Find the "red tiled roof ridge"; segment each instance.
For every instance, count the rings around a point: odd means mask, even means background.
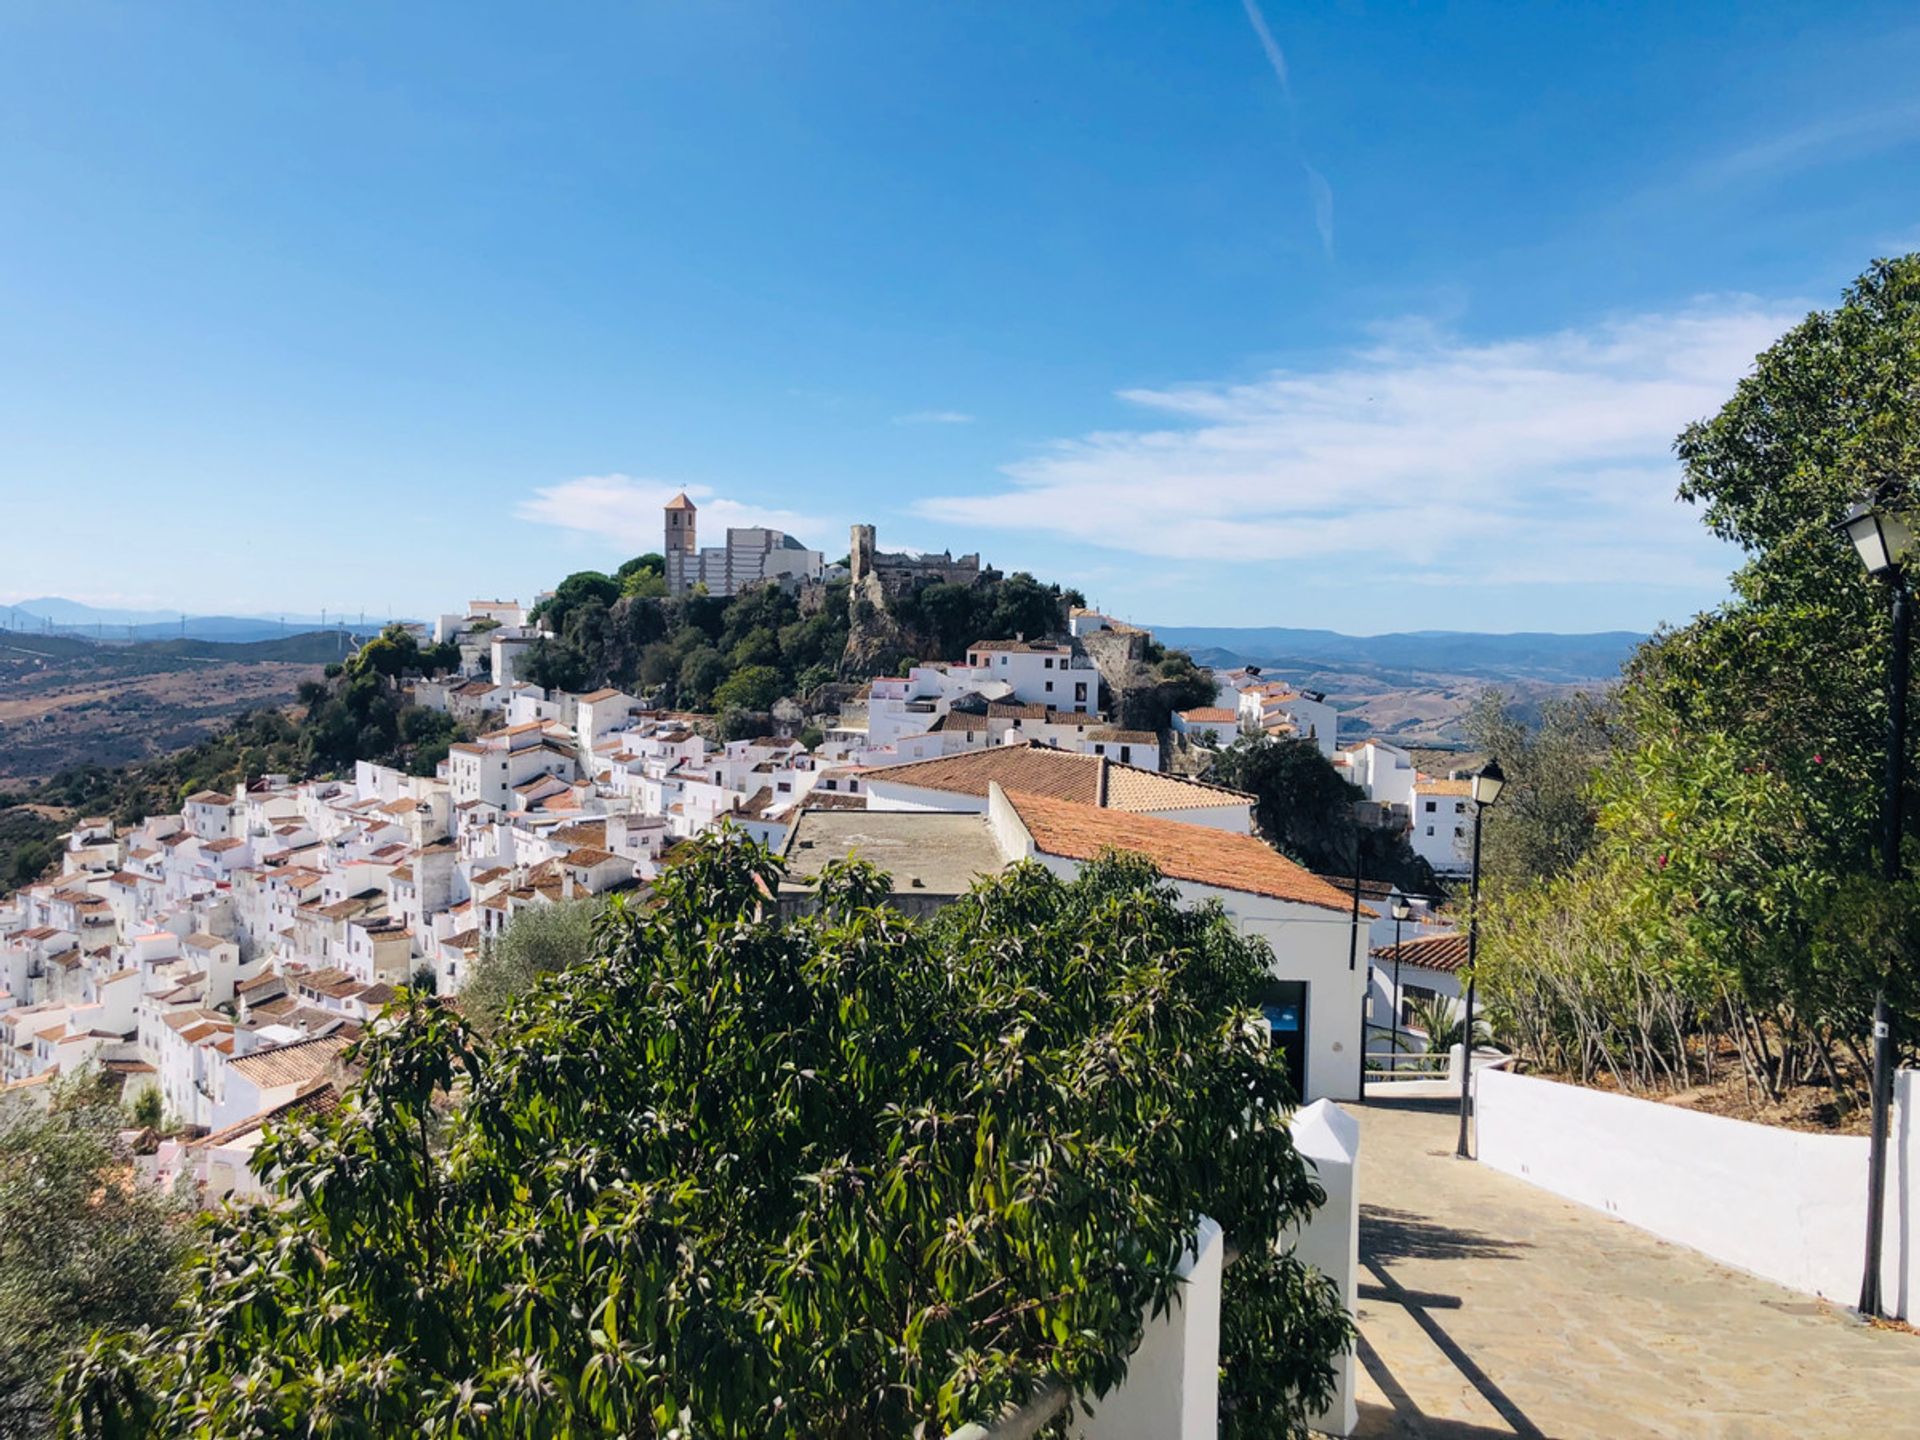
[[[1010,791],[1004,792],[1040,851],[1070,859],[1091,860],[1108,851],[1142,854],[1167,877],[1342,912],[1349,911],[1351,899],[1255,837],[1184,822],[1071,802],[1048,796]]]

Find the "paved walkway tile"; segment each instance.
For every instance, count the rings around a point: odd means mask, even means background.
[[[1453,1158],[1456,1117],[1443,1106],[1404,1102],[1347,1107],[1361,1121],[1360,1436],[1468,1440],[1514,1436],[1569,1440],[1771,1440],[1775,1437],[1914,1437],[1920,1440],[1920,1336],[1863,1326],[1841,1309],[1746,1275],[1508,1176]]]

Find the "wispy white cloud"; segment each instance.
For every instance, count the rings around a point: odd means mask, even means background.
[[[1909,102],[1823,117],[1800,124],[1734,150],[1706,163],[1700,177],[1721,183],[1792,170],[1818,161],[1842,146],[1858,154],[1920,138],[1920,101]]]
[[[1274,37],[1256,0],[1243,0],[1243,9],[1265,52],[1290,107],[1293,102],[1289,72],[1284,53]]]
[[[1333,194],[1330,184],[1318,170],[1303,161],[1303,168],[1307,177],[1315,224],[1324,252],[1330,257],[1334,252],[1334,223]]]
[[[954,410],[923,410],[893,416],[892,423],[896,425],[960,425],[973,423],[976,418],[973,414]]]
[[[1326,177],[1306,159],[1300,140],[1298,113],[1285,54],[1272,32],[1257,0],[1242,0],[1243,8],[1280,86],[1286,109],[1289,143],[1306,177],[1313,220],[1324,251],[1330,257],[1334,254],[1333,191]]]
[[[1670,444],[1684,423],[1717,409],[1757,353],[1805,310],[1736,297],[1702,301],[1679,312],[1625,317],[1584,329],[1474,343],[1414,320],[1382,331],[1374,342],[1317,371],[1275,371],[1246,382],[1205,382],[1121,392],[1151,423],[1062,441],[1004,469],[1010,483],[990,494],[932,497],[917,508],[933,520],[1058,537],[1171,561],[1239,564],[1328,561],[1379,572],[1383,584],[1618,582],[1660,585],[1711,585],[1725,575],[1727,555],[1673,499],[1677,475]]]
[[[716,496],[710,486],[678,484],[617,473],[582,477],[538,488],[515,509],[518,519],[604,539],[623,553],[658,549],[662,540],[662,511],[666,503],[683,490],[698,506],[702,543],[719,544],[727,527],[764,525],[783,530],[818,548],[830,549],[847,527],[828,518]]]

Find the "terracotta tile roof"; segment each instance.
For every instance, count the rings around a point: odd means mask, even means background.
[[[1107,791],[1105,803],[1109,808],[1133,811],[1154,811],[1250,804],[1252,797],[1242,792],[1204,782],[1160,773],[1128,765],[1109,762],[1107,768]]]
[[[1170,878],[1342,912],[1350,910],[1351,899],[1253,836],[1010,791],[1007,797],[1042,853],[1088,862],[1111,850],[1142,854]]]
[[[293,1098],[279,1105],[245,1118],[223,1129],[189,1142],[188,1148],[203,1148],[216,1147],[244,1137],[262,1128],[267,1123],[297,1114],[320,1115],[337,1109],[341,1101],[338,1092],[330,1081],[320,1080],[308,1086]]]
[[[1153,732],[1102,727],[1089,730],[1085,738],[1094,741],[1143,745],[1159,745],[1159,736]]]
[[[1420,795],[1469,797],[1471,793],[1471,782],[1465,779],[1453,780],[1438,780],[1422,777],[1415,779],[1414,791]]]
[[[577,847],[561,858],[561,863],[568,866],[593,867],[618,859],[614,854],[603,849],[588,847]]]
[[[997,782],[1007,789],[1094,805],[1099,799],[1101,758],[1075,754],[1032,744],[1024,746],[1004,746],[872,770],[868,775],[869,784],[899,784],[985,798],[990,783]]]
[[[1453,933],[1407,940],[1398,946],[1381,947],[1370,952],[1375,960],[1390,964],[1397,959],[1400,963],[1448,973],[1456,972],[1466,965],[1468,944],[1465,934]]]
[[[1200,707],[1181,713],[1181,719],[1190,724],[1210,725],[1229,724],[1237,724],[1239,717],[1238,711],[1221,707]]]
[[[556,842],[573,847],[583,846],[604,849],[606,841],[606,820],[579,822],[561,827],[553,831],[550,838]],[[476,880],[482,877],[475,875]]]
[[[985,732],[988,728],[988,717],[952,711],[935,719],[929,733],[954,732]]]
[[[262,1089],[289,1084],[305,1084],[323,1076],[338,1054],[351,1042],[337,1034],[297,1041],[237,1057],[230,1062],[230,1072],[242,1076]]]
[[[622,692],[612,688],[604,688],[587,694],[579,695],[577,698],[580,703],[597,703],[620,696]]]

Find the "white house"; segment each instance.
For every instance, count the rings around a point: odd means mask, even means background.
[[[1237,708],[1209,706],[1176,713],[1172,716],[1171,728],[1188,739],[1190,743],[1216,748],[1225,748],[1241,737],[1241,717]]]
[[[1287,1054],[1300,1100],[1356,1098],[1359,1086],[1361,1026],[1366,984],[1365,970],[1357,965],[1349,898],[1254,837],[1030,794],[1010,794],[995,782],[989,795],[988,817],[1009,860],[1031,859],[1067,876],[1111,849],[1144,855],[1194,904],[1217,900],[1244,933],[1264,939],[1273,952],[1270,988],[1263,1001],[1277,1043]]]
[[[1123,730],[1110,727],[1095,727],[1081,731],[1076,745],[1080,752],[1111,758],[1120,763],[1154,771],[1161,769],[1160,737],[1154,732]]]
[[[1100,676],[1090,659],[1075,654],[1070,644],[1050,642],[1029,642],[1017,639],[978,641],[969,646],[967,664],[979,678],[1006,682],[1017,701],[1068,711],[1090,714],[1099,712]]]
[[[346,1036],[332,1034],[251,1051],[224,1061],[220,1101],[212,1107],[209,1123],[216,1130],[280,1106],[324,1077],[350,1042]]]
[[[1369,1003],[1370,1048],[1388,1050],[1395,1029],[1408,1038],[1403,1049],[1425,1049],[1427,1036],[1412,1024],[1415,1004],[1438,998],[1452,1001],[1456,1012],[1464,997],[1460,975],[1467,962],[1467,937],[1457,931],[1406,938],[1398,946],[1388,945],[1371,951],[1373,975]]]
[[[1274,738],[1299,738],[1313,741],[1330,760],[1335,755],[1337,747],[1338,713],[1321,692],[1297,689],[1281,682],[1261,682],[1238,692],[1238,712],[1242,723]]]
[[[1427,861],[1437,874],[1458,874],[1470,869],[1472,825],[1471,781],[1464,779],[1436,780],[1422,775],[1411,785],[1412,825],[1410,840],[1415,853]]]
[[[1410,812],[1413,802],[1413,789],[1418,773],[1407,750],[1376,738],[1371,738],[1341,748],[1333,758],[1333,763],[1342,776],[1360,788],[1369,800],[1384,807],[1399,807]]]

